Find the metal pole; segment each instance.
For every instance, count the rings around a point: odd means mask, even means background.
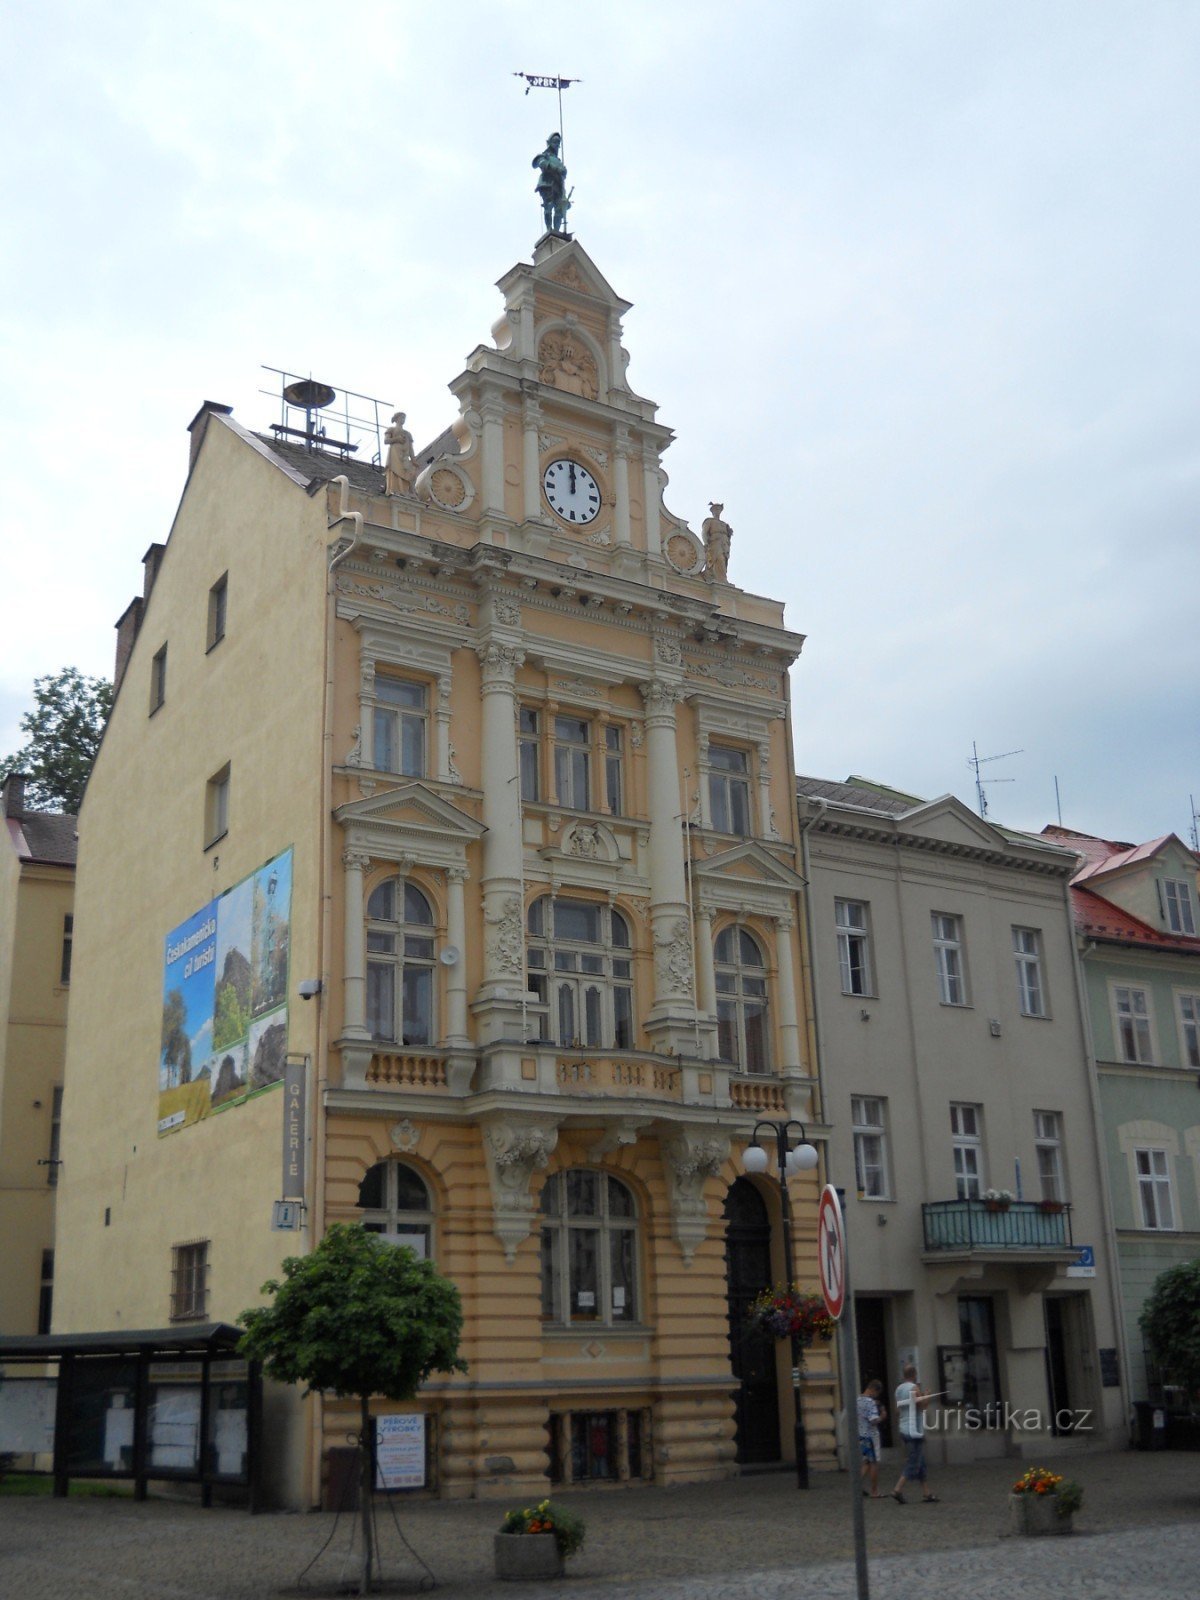
[[[809,1486],[806,1435],[801,1386],[801,1349],[797,1335],[793,1332],[790,1339],[794,1409],[794,1444],[798,1489],[807,1490]],[[781,1213],[786,1284],[790,1292],[794,1288],[795,1278],[792,1233],[792,1214],[786,1167],[787,1149],[787,1123],[776,1123],[775,1128],[777,1139],[777,1151],[781,1197]]]
[[[841,1396],[846,1423],[847,1453],[852,1504],[852,1520],[857,1590],[857,1600],[869,1600],[869,1582],[860,1472],[857,1419],[858,1366],[854,1309],[848,1263],[848,1247],[843,1248],[844,1301],[840,1324],[841,1346],[839,1354]],[[846,1207],[844,1193],[839,1190],[844,1236]]]

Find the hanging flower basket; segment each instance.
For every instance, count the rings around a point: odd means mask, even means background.
[[[1061,1214],[1064,1209],[1064,1203],[1058,1200],[1044,1199],[1039,1202],[1039,1210],[1045,1214]]]
[[[749,1325],[770,1338],[789,1339],[794,1336],[803,1349],[810,1348],[815,1338],[827,1342],[834,1334],[835,1324],[829,1316],[821,1296],[801,1291],[795,1287],[781,1286],[763,1290],[751,1305],[747,1318]]]

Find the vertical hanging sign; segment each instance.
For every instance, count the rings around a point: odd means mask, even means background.
[[[306,1102],[308,1057],[289,1057],[285,1063],[282,1158],[282,1180],[281,1195],[284,1200],[304,1201],[305,1196],[306,1164]]]

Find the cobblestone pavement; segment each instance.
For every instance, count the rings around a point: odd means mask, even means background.
[[[1021,1467],[1006,1460],[940,1470],[934,1482],[941,1504],[865,1503],[872,1600],[1014,1600],[1196,1599],[1200,1586],[1200,1454],[1173,1453],[1084,1455],[1045,1463],[1066,1470],[1085,1486],[1085,1504],[1070,1539],[1017,1540],[1007,1534],[1007,1488]],[[566,1497],[587,1519],[587,1542],[564,1583],[537,1585],[538,1596],[589,1600],[796,1600],[855,1596],[849,1482],[844,1474],[815,1475],[810,1493],[800,1494],[786,1473],[694,1488],[575,1492]],[[253,1518],[238,1510],[209,1510],[175,1500],[0,1499],[0,1595],[6,1600],[240,1600],[294,1591],[300,1573],[334,1528],[332,1516],[270,1514]],[[491,1575],[491,1540],[505,1502],[406,1502],[398,1508],[404,1533],[435,1571],[443,1600],[515,1600],[524,1587],[496,1584]],[[304,1593],[313,1600],[337,1593],[348,1529],[344,1518],[329,1551],[309,1575]],[[402,1549],[387,1509],[380,1507],[380,1533],[387,1573],[415,1592],[419,1569]]]

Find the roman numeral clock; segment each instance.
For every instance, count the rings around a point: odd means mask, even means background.
[[[568,458],[559,458],[548,463],[543,472],[543,489],[549,506],[564,521],[577,525],[590,523],[598,515],[601,505],[600,490],[592,474],[579,463]]]

